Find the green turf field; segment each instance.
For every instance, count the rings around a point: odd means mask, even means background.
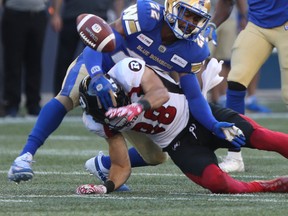
[[[170,161],[160,166],[133,169],[133,173],[127,183],[132,191],[128,192],[117,192],[107,195],[92,195],[80,196],[75,194],[75,190],[78,185],[97,182],[93,177],[87,174],[83,167],[85,161],[102,150],[107,154],[107,147],[104,140],[91,134],[84,129],[80,117],[75,116],[66,119],[58,130],[48,139],[46,143],[38,152],[34,159],[33,169],[35,173],[33,180],[19,185],[7,181],[7,172],[11,163],[19,153],[26,139],[27,135],[33,126],[35,120],[0,120],[0,156],[1,160],[0,177],[0,215],[107,215],[134,216],[138,215],[173,216],[180,215],[207,216],[246,215],[260,216],[287,215],[288,209],[288,194],[268,194],[224,195],[213,194],[188,180]],[[243,154],[247,171],[245,173],[233,174],[233,177],[246,181],[257,179],[268,179],[288,174],[287,163],[286,159],[275,153],[244,149]],[[258,122],[272,129],[288,133],[287,116],[283,115],[276,118],[257,118]],[[225,155],[226,151],[217,151],[217,156]]]

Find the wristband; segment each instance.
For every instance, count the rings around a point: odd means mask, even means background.
[[[217,29],[217,27],[215,23],[211,22],[209,22],[207,26],[210,26],[214,28],[215,29]]]
[[[115,187],[115,185],[113,181],[112,180],[108,180],[104,182],[106,183],[102,184],[107,188],[107,193],[106,191],[107,194],[113,191],[114,191]]]
[[[138,101],[138,104],[141,104],[143,108],[144,111],[151,109],[151,105],[150,104],[147,100],[143,99],[142,99]]]

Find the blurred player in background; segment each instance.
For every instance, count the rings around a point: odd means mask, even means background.
[[[44,106],[36,123],[29,136],[25,146],[19,156],[15,160],[8,173],[8,178],[13,181],[19,182],[31,179],[33,175],[31,164],[33,156],[52,132],[59,126],[67,112],[79,105],[79,82],[88,74],[92,77],[90,88],[99,98],[103,107],[107,108],[113,106],[110,93],[112,89],[111,83],[104,77],[104,73],[114,66],[115,63],[127,57],[132,56],[139,58],[143,58],[148,65],[164,72],[178,72],[180,77],[180,83],[188,101],[190,110],[194,117],[206,128],[217,136],[223,139],[227,139],[227,134],[224,133],[223,129],[233,128],[234,124],[226,122],[220,122],[215,119],[207,102],[203,96],[195,73],[201,70],[204,61],[209,55],[209,50],[206,41],[200,34],[208,23],[210,18],[209,12],[210,6],[210,2],[201,0],[167,0],[164,7],[152,1],[137,0],[137,4],[131,6],[125,10],[120,18],[110,25],[114,28],[114,33],[116,37],[116,48],[113,52],[107,53],[101,53],[86,47],[83,52],[69,67],[61,90],[57,96],[51,100]],[[134,158],[133,154],[138,155],[137,151],[133,151],[129,157]],[[145,165],[147,161],[140,160],[139,163]],[[231,141],[232,143],[239,137],[235,136]],[[130,111],[137,115],[137,109]]]
[[[282,97],[287,106],[288,104],[288,63],[287,59],[288,55],[288,6],[287,2],[279,0],[248,0],[248,23],[245,29],[240,32],[232,48],[231,69],[228,75],[228,88],[226,93],[227,97],[226,107],[233,109],[238,112],[244,114],[245,108],[245,98],[247,86],[249,85],[261,67],[271,54],[273,47],[277,49],[279,60],[281,75],[281,79]],[[217,26],[228,18],[232,10],[234,2],[233,0],[218,0],[216,7],[215,13],[211,21]],[[224,162],[221,167],[230,172],[240,170],[241,172],[241,161],[243,161],[241,151],[230,149]]]
[[[226,101],[227,77],[230,70],[230,61],[232,49],[233,44],[237,36],[238,32],[244,29],[247,23],[247,0],[237,0],[236,3],[237,9],[235,6],[232,12],[228,19],[217,28],[217,47],[212,42],[208,44],[211,52],[211,56],[219,60],[225,60],[222,66],[222,70],[221,74],[224,78],[223,82],[212,89],[210,93],[210,98],[211,102],[216,103],[222,106],[226,106]],[[258,103],[256,95],[257,86],[259,78],[260,73],[257,73],[249,85],[247,89],[247,96],[245,99],[245,106],[246,110],[253,112],[264,113],[271,113],[270,109]],[[217,1],[212,1],[211,3],[216,2]],[[213,3],[212,6],[213,9]],[[244,171],[244,165],[243,168]]]
[[[122,90],[122,95],[127,95],[126,106],[106,110],[98,108],[97,97],[89,92],[89,84],[91,78],[84,78],[80,85],[80,98],[81,104],[86,113],[84,121],[88,129],[105,138],[108,142],[111,165],[109,175],[103,185],[96,185],[86,184],[77,188],[77,194],[89,194],[93,193],[100,194],[112,192],[116,188],[125,183],[131,173],[131,166],[128,154],[125,140],[121,133],[130,130],[146,134],[155,143],[167,153],[173,161],[189,179],[214,193],[227,193],[288,192],[288,176],[268,181],[257,181],[245,182],[234,179],[218,167],[217,157],[214,152],[217,148],[223,148],[233,146],[229,141],[218,138],[195,120],[189,111],[187,100],[178,84],[168,75],[156,70],[145,67],[145,62],[134,58],[126,58],[115,65],[107,74],[120,86],[115,92],[119,95]],[[234,140],[239,146],[256,149],[275,151],[288,158],[288,135],[271,131],[262,127],[247,117],[238,114],[230,109],[212,106],[213,114],[218,120],[233,122],[238,128],[228,129],[231,137],[244,133],[247,139],[245,146],[243,140]],[[87,169],[93,173],[100,168],[95,163]],[[130,111],[134,109],[141,109],[135,116]],[[138,150],[141,155],[142,145]],[[132,69],[131,65],[139,66]],[[218,61],[214,64],[217,69]],[[203,86],[212,86],[208,83]],[[211,73],[210,70],[203,73]]]

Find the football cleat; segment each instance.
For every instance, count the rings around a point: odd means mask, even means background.
[[[102,151],[99,151],[98,155],[86,161],[85,165],[84,166],[86,170],[97,178],[103,183],[106,181],[109,174],[109,170],[104,167],[102,163],[102,158],[104,155]],[[124,184],[123,185],[119,187],[116,191],[128,191],[130,190],[128,186]]]
[[[251,112],[260,113],[271,113],[271,110],[267,107],[259,104],[256,97],[254,96],[250,96],[249,99],[246,100],[245,107],[246,110]]]
[[[27,181],[32,179],[34,175],[34,174],[31,167],[33,160],[33,155],[28,152],[16,158],[12,164],[8,172],[8,179],[17,183],[19,183],[22,181]]]
[[[287,193],[288,191],[288,176],[284,176],[272,180],[264,181],[257,181],[263,188],[264,192],[270,192]]]
[[[242,157],[241,159],[237,159],[232,157],[226,156],[220,164],[219,162],[219,166],[221,170],[227,173],[234,172],[244,172],[245,170],[244,163]]]

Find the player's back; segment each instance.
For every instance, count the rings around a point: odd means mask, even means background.
[[[168,90],[170,97],[168,101],[159,108],[143,112],[126,127],[122,131],[132,130],[144,133],[162,148],[166,147],[186,126],[189,119],[189,110],[186,98],[179,86],[169,75],[155,71],[155,72],[162,81],[164,85]],[[131,99],[131,103],[136,102],[144,96],[144,94],[141,85],[141,80],[145,70],[138,69],[137,72],[135,68],[143,68],[143,66],[137,67],[134,65],[139,64],[139,60],[127,58],[107,73],[120,84]],[[125,65],[131,65],[131,61],[135,67],[133,70]]]

